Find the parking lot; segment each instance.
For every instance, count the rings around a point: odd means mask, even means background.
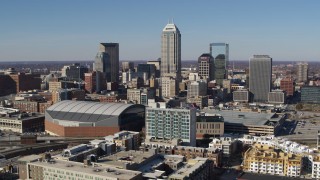
[[[306,140],[310,143],[315,145],[317,137],[317,134],[320,129],[320,113],[307,112],[303,112],[299,111],[288,119],[286,121],[283,126],[283,130],[279,133],[279,136],[284,136],[290,139],[297,140]]]

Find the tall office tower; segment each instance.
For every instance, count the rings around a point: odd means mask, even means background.
[[[297,66],[297,81],[300,82],[307,82],[308,72],[308,63],[298,63]]]
[[[161,80],[161,93],[162,97],[166,97],[167,98],[173,97],[178,94],[177,89],[178,91],[178,87],[177,80],[174,79],[170,77],[162,77]]]
[[[105,73],[107,82],[118,82],[119,80],[119,44],[117,43],[100,43],[99,51],[96,56],[95,60],[94,69],[95,71],[99,71]]]
[[[148,80],[151,76],[155,77],[156,69],[155,65],[153,64],[138,64],[137,69],[137,73],[140,74],[138,73],[142,74],[145,73],[147,74],[147,78]]]
[[[201,78],[209,81],[214,80],[214,58],[208,53],[203,53],[198,59],[198,73]]]
[[[75,63],[75,64],[64,66],[61,71],[62,77],[66,77],[68,79],[66,80],[74,81],[78,81],[84,80],[84,73],[86,73],[88,72],[88,68],[79,64],[80,63]]]
[[[160,71],[161,61],[160,60],[156,60],[154,61],[148,61],[147,64],[154,64],[156,69],[155,78],[159,78],[160,76]]]
[[[85,73],[85,90],[90,93],[99,92],[106,89],[106,83],[104,73],[103,73],[99,71],[94,71],[90,73]]]
[[[223,43],[211,43],[210,46],[210,53],[214,59],[214,64],[215,68],[214,73],[214,77],[218,85],[222,86],[222,81],[227,78],[227,68],[229,60],[229,44]]]
[[[134,62],[131,62],[126,61],[122,62],[122,72],[128,72],[129,70],[134,71]]]
[[[257,102],[264,102],[268,101],[268,94],[271,90],[272,80],[272,59],[270,56],[266,55],[254,55],[251,59],[250,57],[249,66],[249,90],[253,95],[253,100]]]
[[[169,140],[180,139],[183,141],[183,145],[196,146],[196,109],[176,109],[154,108],[146,108],[146,140],[155,139],[160,139]]]
[[[161,77],[172,77],[178,80],[179,82],[181,79],[181,35],[179,30],[174,23],[170,23],[165,26],[165,27],[162,32],[161,41]]]
[[[200,81],[193,81],[189,83],[188,83],[187,87],[188,89],[187,96],[188,98],[202,96],[206,96],[207,94],[207,82],[202,80]]]
[[[285,78],[281,80],[280,83],[280,89],[284,91],[285,91],[287,96],[292,96],[294,93],[294,87],[292,78]]]

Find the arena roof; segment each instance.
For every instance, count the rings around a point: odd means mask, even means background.
[[[66,100],[57,103],[51,106],[46,110],[46,114],[51,116],[52,119],[65,120],[73,121],[88,122],[95,122],[113,117],[119,116],[126,110],[138,106],[140,107],[141,105],[130,104],[118,103],[104,103],[85,101],[76,101]]]

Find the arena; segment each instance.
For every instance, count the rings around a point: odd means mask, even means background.
[[[137,131],[141,131],[141,129],[144,125],[145,107],[142,105],[131,104],[115,103],[104,103],[84,101],[75,101],[65,100],[57,103],[48,108],[45,114],[45,128],[48,133],[55,135],[69,137],[95,137],[111,135],[122,130]]]

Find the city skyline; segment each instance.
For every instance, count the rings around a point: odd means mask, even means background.
[[[170,1],[170,6],[166,6],[168,1],[151,2],[142,0],[136,2],[118,1],[96,1],[92,2],[80,1],[76,3],[60,1],[49,2],[29,1],[25,2],[17,1],[11,1],[3,2],[0,8],[0,19],[3,24],[0,33],[0,62],[7,61],[34,61],[93,60],[96,54],[96,44],[103,42],[112,42],[120,44],[120,60],[151,60],[161,57],[161,31],[167,22],[173,18],[175,23],[179,28],[183,37],[181,42],[182,46],[181,50],[182,60],[195,60],[203,53],[209,53],[209,44],[213,42],[225,42],[230,44],[230,60],[248,60],[253,54],[270,54],[274,60],[301,61],[319,61],[320,53],[317,49],[317,33],[320,28],[316,23],[320,13],[317,9],[319,2],[315,1],[302,2],[285,0],[280,2],[276,1],[260,2],[249,0],[238,2],[203,1],[201,2],[185,1],[181,3],[177,1]]]

